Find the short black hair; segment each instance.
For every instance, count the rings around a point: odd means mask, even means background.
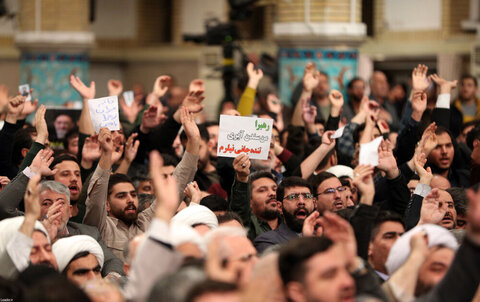
[[[119,173],[115,173],[111,175],[110,174],[108,185],[108,193],[106,194],[110,195],[112,192],[113,186],[114,186],[119,183],[130,183],[135,189],[135,187],[132,181],[127,175]]]
[[[217,195],[210,195],[206,196],[200,200],[200,205],[206,206],[208,208],[212,211],[227,211],[228,209],[228,201],[223,198]]]
[[[252,173],[249,175],[249,179],[250,183],[252,183],[257,180],[261,178],[267,178],[271,179],[276,183],[277,183],[277,179],[276,178],[271,172],[267,171],[259,171]]]
[[[466,138],[466,145],[471,149],[469,150],[473,150],[473,142],[476,140],[480,140],[480,126],[478,125],[472,129],[472,130],[467,133]]]
[[[219,126],[219,125],[218,121],[207,121],[202,124],[205,125],[206,128],[213,126]]]
[[[242,227],[244,227],[244,224],[240,216],[236,213],[232,211],[227,211],[225,214],[217,216],[218,223],[220,226],[220,224],[235,220],[239,222]]]
[[[306,271],[305,263],[316,254],[327,251],[333,244],[331,240],[325,237],[300,237],[302,238],[297,238],[291,241],[281,248],[279,253],[278,264],[281,278],[285,286],[290,282],[294,281],[299,282],[303,282]]]
[[[220,281],[212,280],[209,279],[199,283],[192,288],[187,295],[185,302],[195,302],[197,298],[201,297],[203,295],[210,293],[227,293],[236,292],[238,289],[237,285],[232,283],[228,283]]]
[[[178,165],[179,161],[176,157],[167,153],[161,153],[161,155],[163,159],[163,166],[172,166],[176,167]]]
[[[371,241],[377,235],[381,225],[385,222],[391,221],[400,223],[405,229],[405,224],[403,219],[401,215],[397,213],[392,211],[384,210],[385,211],[380,211],[375,220],[372,228],[371,235]]]
[[[478,83],[477,78],[472,75],[468,74],[463,75],[460,79],[460,83],[462,83],[465,79],[469,79],[473,80],[475,87],[478,87]]]
[[[467,210],[468,206],[468,201],[465,189],[460,187],[452,187],[445,190],[451,195],[451,196],[454,202],[454,206],[456,210],[457,214],[464,215],[466,215]]]
[[[13,164],[16,166],[20,165],[23,160],[22,152],[21,152],[23,148],[29,149],[31,148],[33,141],[33,140],[28,129],[23,129],[23,128],[17,130],[14,135],[13,141],[12,160]]]
[[[355,77],[353,78],[349,81],[347,85],[347,89],[351,89],[353,88],[353,84],[358,81],[364,82],[365,84],[365,80],[360,77]]]
[[[311,185],[316,194],[318,194],[317,190],[319,185],[325,181],[326,180],[331,178],[335,178],[339,179],[334,174],[329,172],[324,171],[313,177],[311,181]]]
[[[61,154],[63,155],[55,156],[55,157],[50,166],[50,169],[54,169],[55,166],[60,163],[64,161],[72,161],[76,163],[80,166],[80,165],[76,157],[73,156],[68,154]]]
[[[75,127],[71,129],[66,133],[64,140],[63,138],[64,148],[66,150],[67,150],[69,145],[69,141],[71,138],[78,137],[79,135],[79,131],[77,127]]]
[[[283,200],[285,196],[285,191],[287,188],[296,187],[305,187],[309,189],[310,193],[313,193],[312,187],[308,181],[300,177],[296,176],[292,176],[285,178],[279,185],[276,194],[277,201],[283,202]]]

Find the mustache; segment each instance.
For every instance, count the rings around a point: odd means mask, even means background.
[[[304,207],[299,207],[294,211],[293,215],[294,214],[295,217],[300,211],[304,211],[307,216],[311,213]]]
[[[135,205],[131,204],[130,204],[124,208],[124,212],[125,211],[132,209],[137,210],[137,207]]]

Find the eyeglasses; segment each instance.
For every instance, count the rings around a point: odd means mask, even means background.
[[[326,194],[333,194],[336,192],[334,191],[342,192],[346,190],[346,188],[342,186],[335,188],[328,188],[322,192],[317,194],[317,195]]]
[[[300,200],[300,196],[302,196],[304,200],[314,199],[314,195],[310,193],[292,193],[288,195],[283,198],[291,201],[292,200]]]

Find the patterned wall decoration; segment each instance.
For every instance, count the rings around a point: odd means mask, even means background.
[[[38,98],[40,103],[52,106],[61,106],[70,101],[81,101],[81,98],[75,90],[70,86],[69,79],[70,75],[74,74],[79,77],[86,83],[88,79],[89,63],[89,58],[87,54],[73,54],[51,53],[23,53],[21,56],[20,69],[20,83],[23,84],[29,83],[30,87],[34,89],[33,98]]]
[[[331,89],[339,89],[339,75],[343,73],[342,79],[344,87],[341,91],[345,95],[346,90],[345,88],[349,81],[357,74],[358,50],[348,50],[342,51],[330,49],[308,49],[280,48],[279,53],[279,81],[280,97],[283,103],[289,105],[292,93],[299,82],[302,80],[305,66],[308,62],[312,62],[316,64],[317,70],[325,72],[329,75],[329,83]]]

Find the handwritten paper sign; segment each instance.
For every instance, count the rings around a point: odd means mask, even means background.
[[[112,130],[120,130],[118,100],[118,96],[111,96],[102,98],[94,99],[90,99],[88,102],[91,119],[96,133],[100,133],[99,132],[101,128],[106,127]]]
[[[384,138],[380,136],[368,143],[360,145],[359,160],[359,164],[370,165],[374,167],[378,165],[378,159],[379,161],[378,153],[378,149],[383,139]]]
[[[343,131],[344,133],[345,126],[338,128],[330,138],[333,139],[339,138],[343,136]]]
[[[124,92],[123,93],[123,97],[126,104],[130,108],[134,101],[134,95],[133,91],[126,91]]]
[[[273,120],[269,119],[250,117],[245,117],[225,115],[221,115],[220,118],[217,155],[225,157],[236,157],[240,154],[245,153],[252,159],[267,159],[269,154],[271,137],[272,135]]]

